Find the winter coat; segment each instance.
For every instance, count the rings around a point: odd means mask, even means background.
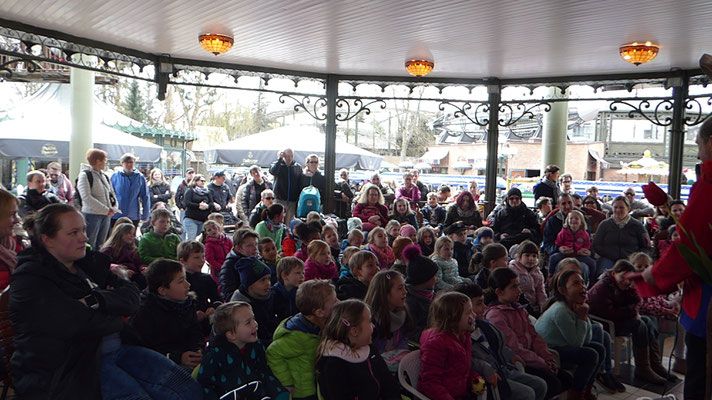
[[[429,204],[420,209],[425,222],[424,225],[428,225],[434,228],[443,227],[446,217],[447,212],[443,206],[437,205],[435,207],[431,207]]]
[[[58,196],[51,192],[46,190],[42,193],[37,192],[35,189],[26,189],[18,198],[20,202],[18,210],[18,214],[23,218],[40,210],[50,204],[60,203],[61,202]]]
[[[584,229],[580,229],[574,233],[570,228],[562,228],[557,236],[556,243],[557,247],[565,246],[574,249],[574,254],[577,255],[580,250],[585,249],[591,250],[590,236]]]
[[[274,299],[274,306],[275,312],[278,321],[282,321],[286,318],[290,317],[298,313],[299,311],[296,306],[296,294],[298,287],[294,287],[291,291],[287,291],[286,287],[278,281],[273,287],[272,291]]]
[[[170,226],[167,232],[178,235],[179,236],[183,236],[184,228],[182,224],[175,216],[171,211]],[[149,232],[153,232],[153,227],[150,221],[146,221],[140,225],[140,230],[142,235]]]
[[[299,313],[281,322],[275,331],[273,341],[266,350],[267,361],[275,376],[284,387],[294,387],[294,398],[303,398],[316,395],[317,391],[315,375],[317,350],[321,339],[319,327],[307,319],[303,314]]]
[[[177,189],[175,195],[175,202],[177,207],[182,210],[185,210],[186,207],[184,203],[184,197],[186,192],[189,187],[189,183],[184,180],[182,180]]]
[[[336,286],[337,299],[341,300],[354,299],[363,300],[365,296],[368,289],[368,286],[362,282],[352,275],[348,275],[344,277],[339,279]]]
[[[118,254],[115,254],[114,250],[110,247],[105,247],[101,249],[101,252],[107,255],[111,258],[111,263],[114,264],[122,265],[135,273],[141,273],[143,268],[147,266],[141,258],[138,251],[135,247],[124,246]]]
[[[526,366],[529,366],[546,370],[549,369],[547,362],[555,360],[555,356],[549,352],[546,342],[539,335],[530,321],[529,316],[523,307],[519,306],[515,307],[509,305],[493,302],[487,309],[485,313],[486,319],[498,328],[504,335],[506,339],[506,344],[522,358]]]
[[[317,364],[317,377],[320,393],[324,399],[335,400],[367,399],[372,400],[400,400],[400,387],[394,376],[389,372],[387,367],[374,345],[361,347],[355,351],[341,343],[328,341],[326,351],[321,355]]]
[[[406,309],[400,309],[402,319],[403,317],[403,322],[398,326],[394,326],[393,313],[391,313],[391,326],[387,327],[380,326],[377,322],[373,321],[374,327],[372,335],[372,343],[378,350],[381,354],[395,350],[409,350],[408,340],[409,326],[409,322],[407,325],[407,313]]]
[[[225,183],[219,186],[214,183],[207,184],[207,189],[212,196],[214,202],[221,206],[220,212],[231,212],[227,205],[232,203],[232,196],[229,185]]]
[[[102,171],[97,171],[87,164],[81,164],[81,172],[77,179],[77,190],[82,200],[81,212],[87,214],[107,216],[110,210],[118,211],[119,209],[114,188],[108,176]],[[87,175],[84,171],[88,171],[92,174],[93,180],[90,186]]]
[[[336,264],[332,261],[325,265],[317,263],[317,262],[310,258],[308,258],[305,263],[305,281],[316,279],[325,279],[330,280],[337,277],[337,271]]]
[[[647,251],[650,247],[650,240],[646,231],[642,223],[634,218],[630,218],[626,224],[621,230],[612,217],[602,222],[599,226],[594,237],[593,247],[598,255],[613,261],[625,258],[626,259],[633,253],[641,251]]]
[[[62,203],[65,203],[70,205],[74,205],[74,199],[73,186],[71,182],[67,176],[60,172],[58,177],[58,181],[56,185],[49,180],[47,182],[50,186],[50,188],[58,197]]]
[[[168,203],[172,196],[169,183],[164,182],[159,182],[149,186],[150,203],[152,208],[155,203],[160,202]]]
[[[409,334],[409,340],[416,342],[419,342],[421,334],[427,326],[427,320],[429,311],[433,298],[425,296],[419,289],[410,284],[406,284],[407,295],[406,296],[406,307],[413,320],[413,328]]]
[[[264,203],[260,201],[250,213],[249,220],[249,224],[254,230],[258,223],[262,221],[262,211],[263,211],[268,208],[267,207]]]
[[[548,197],[552,199],[552,207],[558,203],[559,195],[561,191],[557,183],[557,182],[549,180],[544,176],[538,183],[533,186],[533,192],[535,197],[535,201],[542,197]]]
[[[563,301],[557,301],[548,308],[540,317],[536,323],[536,331],[551,348],[556,348],[569,346],[578,348],[590,342],[592,337],[591,324],[590,320],[581,320],[569,306]]]
[[[446,218],[443,224],[445,228],[461,220],[466,226],[474,226],[474,228],[482,227],[482,219],[478,209],[475,208],[471,216],[467,217],[461,217],[457,212],[458,207],[457,203],[452,203],[447,209]]]
[[[277,252],[281,252],[282,248],[281,244],[284,237],[286,233],[286,228],[284,224],[279,224],[279,228],[274,231],[270,230],[267,225],[267,221],[262,221],[257,224],[255,228],[255,232],[259,235],[260,239],[268,237],[272,239],[275,245]]]
[[[123,169],[114,173],[111,177],[111,181],[118,200],[118,207],[121,211],[111,216],[114,220],[119,218],[125,216],[134,221],[139,220],[148,220],[150,216],[149,196],[147,184],[143,175],[137,170],[133,170],[129,176]],[[96,186],[96,178],[93,185]],[[81,201],[85,202],[83,196]]]
[[[224,234],[218,239],[209,237],[205,238],[205,258],[210,268],[211,275],[217,284],[219,281],[220,270],[233,246],[232,240]]]
[[[463,278],[459,276],[458,263],[453,257],[447,260],[436,254],[430,258],[439,266],[438,277],[436,284],[436,290],[450,290],[458,283],[464,282]]]
[[[398,221],[401,225],[405,224],[409,224],[413,226],[416,230],[419,229],[415,213],[411,212],[406,213],[405,215],[401,215],[394,212],[394,213],[389,216],[389,219],[392,220]],[[383,227],[385,228],[385,224]]]
[[[191,188],[186,191],[183,202],[186,207],[185,218],[189,218],[199,222],[206,222],[208,215],[214,211],[214,200],[211,192],[208,190],[203,194],[199,193],[192,188]],[[206,210],[201,210],[198,205],[202,202],[205,202],[208,206]]]
[[[506,345],[504,336],[500,330],[488,321],[478,319],[476,322],[476,331],[472,333],[470,337],[472,341],[472,353],[471,368],[484,377],[488,377],[497,372],[504,379],[509,375],[509,371],[515,367],[510,363],[516,353]]]
[[[509,268],[516,272],[519,278],[520,288],[527,301],[531,306],[539,311],[543,308],[547,300],[547,296],[544,288],[545,280],[541,270],[535,265],[531,270],[526,267],[516,260],[512,260],[509,264]]]
[[[190,284],[190,295],[194,303],[196,310],[205,312],[210,307],[216,308],[223,302],[218,292],[216,284],[210,275],[200,272],[194,272],[186,269],[186,279]]]
[[[419,202],[421,196],[420,191],[416,185],[412,185],[409,191],[405,186],[399,187],[396,191],[396,199],[404,198],[410,202]]]
[[[276,315],[274,307],[274,296],[271,290],[268,296],[263,299],[259,299],[250,295],[244,285],[240,285],[239,291],[234,292],[230,301],[243,301],[250,304],[256,320],[259,326],[258,333],[258,337],[263,344],[268,345],[272,342],[273,334],[279,322]]]
[[[142,259],[146,265],[150,265],[150,263],[157,259],[162,258],[177,260],[177,246],[181,243],[181,239],[178,235],[166,233],[162,238],[154,232],[149,232],[143,235],[139,241],[138,251]]]
[[[418,189],[420,193],[420,197],[419,201],[427,201],[427,196],[430,191],[426,185],[421,181],[418,181],[413,184],[418,187]]]
[[[472,240],[468,238],[465,243],[455,241],[453,248],[453,259],[457,261],[458,272],[460,277],[467,277],[471,276],[469,269],[470,260],[474,253],[473,244]]]
[[[232,249],[228,255],[220,270],[219,279],[219,285],[222,297],[225,302],[230,301],[233,294],[240,286],[240,277],[236,267],[238,261],[245,256],[234,249]]]
[[[197,380],[203,388],[203,400],[217,400],[228,392],[253,381],[260,381],[259,392],[254,395],[258,398],[265,396],[275,400],[289,400],[289,394],[274,376],[268,366],[263,345],[259,342],[246,344],[241,350],[222,335],[216,337],[206,351],[198,371]]]
[[[615,281],[612,270],[603,273],[601,278],[590,290],[588,294],[588,303],[590,307],[589,313],[617,323],[629,320],[634,319],[638,316],[637,307],[640,302],[640,298],[633,286],[625,290],[619,289]]]
[[[550,255],[558,252],[558,247],[556,244],[556,240],[560,231],[561,231],[565,217],[561,211],[557,211],[555,214],[548,217],[544,223],[542,248]]]
[[[301,189],[301,184],[300,180],[302,173],[302,166],[299,164],[293,161],[291,165],[287,166],[285,162],[281,157],[271,164],[269,171],[274,178],[274,192],[277,199],[285,201],[298,201]]]
[[[196,308],[191,298],[183,302],[179,302],[163,298],[158,295],[143,291],[141,298],[141,305],[137,313],[130,319],[129,323],[139,334],[144,346],[167,356],[177,364],[181,365],[181,357],[184,352],[203,350],[205,341],[201,326],[197,319]]]
[[[313,186],[317,188],[319,192],[322,206],[324,205],[326,193],[325,192],[326,180],[324,176],[319,170],[314,172],[312,176],[308,176],[303,172],[300,178],[300,186],[299,193],[305,188],[309,186]]]
[[[18,255],[18,267],[13,274],[10,288],[9,313],[14,335],[14,352],[10,361],[14,389],[16,394],[23,399],[101,399],[99,372],[100,366],[100,348],[103,337],[121,332],[125,326],[122,317],[134,314],[138,310],[139,294],[135,285],[110,272],[110,258],[104,254],[88,250],[86,256],[73,264],[81,273],[74,274],[50,254],[35,247],[22,250]],[[77,301],[93,293],[99,301],[99,308],[95,310]],[[88,280],[99,286],[92,290]]]
[[[244,213],[248,214],[254,209],[257,204],[261,202],[261,194],[263,190],[269,189],[273,189],[272,183],[268,182],[269,181],[263,179],[263,183],[259,185],[253,180],[248,183],[245,187],[242,194],[241,201],[242,208]]]
[[[346,196],[349,200],[346,202],[344,202],[341,196],[335,193],[335,201],[334,205],[335,209],[334,213],[338,218],[347,219],[351,217],[351,203],[355,195],[348,181],[342,181],[335,183],[335,190]]]
[[[362,203],[357,203],[354,208],[352,213],[353,217],[361,219],[363,226],[363,231],[368,232],[377,226],[368,221],[371,216],[378,215],[381,223],[380,227],[384,228],[388,222],[388,209],[385,205],[377,204],[372,206]]]
[[[529,229],[532,233],[538,237],[540,227],[539,226],[537,215],[523,203],[516,207],[513,207],[508,204],[497,212],[494,218],[494,222],[491,227],[498,238],[504,233],[511,235],[515,235],[521,233],[524,228]]]
[[[457,337],[451,333],[444,332],[434,329],[425,330],[420,339],[420,349],[421,367],[417,390],[432,399],[444,400],[467,399],[471,390],[469,386],[474,373],[470,369],[472,345],[469,333],[465,333],[461,337]]]

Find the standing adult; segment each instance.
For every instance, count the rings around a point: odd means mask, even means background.
[[[180,211],[180,220],[182,224],[185,214],[185,210],[186,208],[184,202],[184,195],[193,179],[196,171],[192,168],[188,168],[186,171],[186,175],[179,185],[176,191],[175,197],[175,201],[176,205]]]
[[[675,291],[680,283],[684,283],[680,321],[686,332],[685,342],[687,347],[686,363],[687,367],[684,385],[684,398],[696,400],[709,399],[712,393],[707,388],[712,388],[712,373],[709,369],[712,356],[708,350],[712,339],[709,327],[712,298],[712,286],[692,270],[692,262],[697,263],[696,268],[704,268],[701,258],[694,259],[683,256],[679,246],[684,246],[696,253],[691,237],[694,233],[698,245],[707,255],[712,254],[712,232],[709,227],[712,222],[712,211],[709,200],[712,195],[712,119],[707,119],[699,129],[697,138],[698,156],[702,163],[696,166],[698,179],[690,191],[689,201],[680,218],[679,223],[690,235],[681,234],[676,246],[672,246],[654,265],[643,272],[645,282],[637,281],[637,288],[648,297]]]
[[[4,290],[10,283],[10,276],[15,271],[17,264],[17,253],[23,249],[23,244],[20,238],[14,234],[14,227],[20,222],[17,214],[18,210],[19,201],[13,194],[6,190],[0,188],[0,291]]]
[[[539,224],[537,215],[522,202],[522,195],[520,189],[516,188],[511,188],[507,194],[507,201],[506,206],[498,211],[494,218],[494,222],[491,227],[494,231],[496,240],[509,249],[513,245],[521,243],[526,240],[530,240],[537,244],[542,240],[539,231]]]
[[[480,197],[479,189],[478,186],[477,181],[473,180],[469,182],[468,186],[468,190],[471,194],[475,202],[476,203],[477,203]]]
[[[105,172],[107,153],[99,149],[90,149],[87,153],[87,160],[89,164],[81,164],[81,171],[77,180],[77,190],[81,199],[81,209],[87,224],[86,233],[88,237],[88,241],[92,248],[98,250],[107,238],[110,227],[110,220],[112,216],[120,212],[113,186]]]
[[[363,230],[367,232],[377,227],[385,227],[388,222],[388,209],[384,204],[384,199],[381,190],[376,186],[372,184],[367,184],[363,189],[353,210],[353,216],[360,219],[363,224]]]
[[[413,179],[413,183],[418,189],[420,193],[420,197],[419,201],[427,202],[427,196],[429,192],[428,186],[421,181],[419,179],[420,170],[414,169],[412,172]]]
[[[212,194],[206,187],[206,179],[202,174],[196,174],[184,196],[184,203],[186,207],[185,217],[183,222],[187,240],[193,240],[202,230],[202,226],[211,212],[215,210],[217,205],[214,201]]]
[[[68,177],[61,172],[61,164],[57,162],[52,162],[48,164],[49,185],[52,190],[59,198],[61,202],[71,205],[74,205],[74,189],[72,184]]]
[[[554,206],[556,206],[561,192],[558,183],[558,177],[560,169],[557,165],[549,165],[545,168],[544,175],[538,183],[534,186],[533,190],[535,198],[535,201],[544,196],[551,198]]]
[[[300,192],[304,188],[311,185],[317,188],[319,192],[321,200],[321,204],[323,205],[325,200],[325,176],[318,170],[319,162],[319,157],[315,154],[311,154],[306,157],[304,170],[301,177]]]
[[[38,170],[34,170],[27,174],[27,187],[19,197],[20,203],[19,213],[22,218],[38,211],[47,205],[60,202],[59,197],[53,193],[46,190],[46,177],[44,173]]]
[[[560,191],[563,193],[567,193],[572,194],[576,193],[572,186],[573,179],[571,174],[566,173],[566,174],[561,175],[560,180]]]
[[[370,179],[370,183],[374,185],[381,191],[384,201],[384,206],[388,207],[392,204],[395,199],[395,194],[393,190],[390,186],[386,184],[384,185],[381,180],[380,174],[374,173]]]
[[[286,148],[278,153],[278,159],[271,165],[269,172],[274,176],[274,191],[277,203],[285,206],[285,220],[289,225],[296,214],[297,208],[297,202],[301,191],[300,181],[302,173],[302,167],[294,161],[294,154],[291,148]]]
[[[272,189],[273,187],[271,183],[265,180],[261,173],[261,169],[256,164],[250,167],[249,172],[251,179],[244,188],[241,199],[243,214],[249,215],[254,208],[261,200],[261,193],[266,189]]]
[[[442,184],[438,189],[438,202],[442,204],[446,204],[451,202],[451,190],[449,186],[445,184]]]
[[[136,159],[134,155],[130,153],[125,153],[120,159],[122,169],[111,176],[111,182],[115,191],[120,211],[114,214],[111,222],[112,226],[118,218],[125,216],[132,220],[133,224],[138,228],[139,222],[148,220],[150,211],[148,186],[144,177],[138,170],[134,168]]]
[[[258,223],[262,221],[262,212],[272,205],[275,200],[275,196],[273,190],[269,189],[265,189],[261,194],[261,200],[253,209],[250,215],[249,220],[249,225],[254,229]]]
[[[599,224],[593,242],[593,248],[600,257],[597,261],[596,270],[591,273],[591,278],[594,282],[600,274],[614,265],[618,259],[627,259],[631,254],[642,251],[647,251],[650,247],[650,239],[646,230],[642,223],[630,215],[630,205],[627,198],[623,196],[618,196],[613,201],[613,215]]]
[[[167,182],[163,173],[158,167],[151,170],[149,178],[149,187],[151,208],[158,202],[168,203],[168,202],[172,196],[169,183]]]
[[[212,182],[207,187],[213,198],[214,206],[215,211],[220,212],[224,217],[224,225],[235,225],[237,221],[231,209],[232,208],[233,198],[229,185],[225,183],[226,179],[225,171],[219,171],[214,173]]]
[[[339,218],[348,219],[351,215],[351,202],[355,196],[349,180],[348,171],[345,169],[340,169],[340,180],[337,182],[335,187],[336,191],[336,199],[334,212]]]

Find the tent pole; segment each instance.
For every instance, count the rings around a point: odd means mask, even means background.
[[[325,199],[323,199],[323,210],[324,214],[333,212],[334,207],[334,196],[333,196],[335,184],[334,178],[335,173],[336,116],[336,103],[338,92],[338,87],[339,81],[337,76],[328,74],[327,78],[326,89],[327,111],[326,128],[325,132],[326,136],[325,145],[324,169],[325,179]]]
[[[86,152],[93,147],[92,127],[93,123],[93,96],[95,76],[93,71],[76,68],[71,68],[70,82],[72,89],[71,109],[72,123],[72,128],[69,149],[69,177],[72,182],[76,179],[80,171],[80,164],[86,161]],[[73,57],[83,57],[79,53]]]

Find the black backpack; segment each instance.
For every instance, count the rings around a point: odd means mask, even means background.
[[[74,193],[73,197],[74,201],[74,206],[81,211],[82,207],[82,201],[78,188],[78,176],[75,180],[74,187]],[[90,191],[93,185],[93,174],[88,170],[83,170],[82,172],[86,174],[88,182],[90,186]]]

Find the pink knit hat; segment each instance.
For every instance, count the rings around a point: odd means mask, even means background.
[[[404,237],[408,237],[410,235],[416,234],[417,232],[415,228],[411,225],[410,224],[406,224],[401,227],[399,232],[400,236]]]

